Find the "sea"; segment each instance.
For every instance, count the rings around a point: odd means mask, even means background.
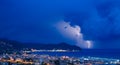
[[[33,54],[47,55],[54,56],[63,56],[76,57],[89,57],[87,56],[94,57],[106,58],[115,59],[120,59],[120,49],[83,49],[78,52],[34,52]]]

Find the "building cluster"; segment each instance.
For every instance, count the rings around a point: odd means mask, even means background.
[[[62,56],[52,56],[46,55],[32,54],[2,54],[4,55],[0,55],[0,65],[107,65],[105,64],[110,65],[120,65],[120,60],[118,59],[111,59],[105,58],[91,57],[76,57]]]

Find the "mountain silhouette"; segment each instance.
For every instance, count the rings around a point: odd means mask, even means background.
[[[50,44],[38,43],[23,43],[13,40],[4,39],[0,39],[0,48],[1,54],[3,52],[7,52],[17,50],[22,50],[23,48],[34,49],[41,49],[48,50],[57,49],[70,50],[81,50],[81,48],[77,46],[73,45],[70,45],[64,42],[56,44],[48,43]]]

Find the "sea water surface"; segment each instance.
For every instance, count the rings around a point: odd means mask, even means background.
[[[82,50],[78,52],[35,52],[32,54],[39,54],[44,55],[44,54],[52,56],[64,56],[77,57],[84,57],[82,56],[86,57],[91,56],[92,57],[96,57],[107,58],[120,59],[120,49],[86,49]]]

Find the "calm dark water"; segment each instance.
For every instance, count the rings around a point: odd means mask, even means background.
[[[57,56],[55,55],[60,56],[64,56],[77,57],[87,56],[96,57],[109,58],[111,58],[120,59],[120,50],[116,49],[118,50],[114,49],[115,50],[111,49],[108,50],[104,49],[100,49],[102,50],[98,49],[100,50],[96,49],[92,50],[94,49],[90,50],[82,50],[79,52],[34,52],[34,54],[47,54],[51,56]]]

